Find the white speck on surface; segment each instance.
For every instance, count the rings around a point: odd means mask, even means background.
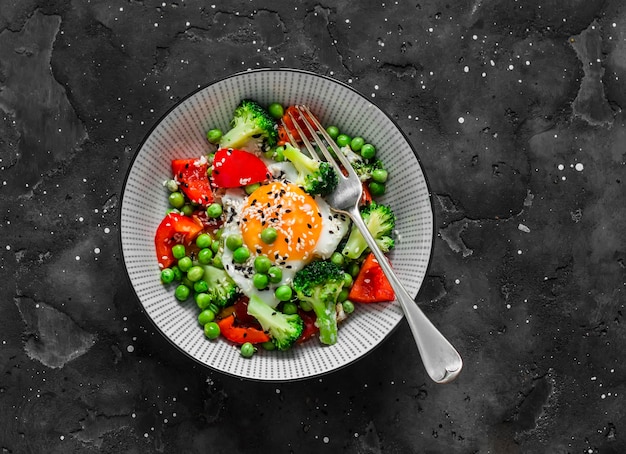
[[[134,346],[132,345],[128,345],[127,347],[127,351],[130,353],[132,353],[134,350]]]
[[[577,163],[575,166],[575,170],[579,171],[579,172],[584,170],[584,165],[581,163]]]
[[[95,249],[94,247],[94,252],[95,254],[99,254],[101,252],[100,248],[96,247]]]
[[[465,66],[463,69],[464,72],[467,73],[471,70],[470,69],[469,66]]]
[[[528,233],[530,232],[530,228],[529,228],[525,225],[520,223],[519,225],[518,223],[518,230]]]
[[[557,166],[558,170],[562,170],[561,171],[565,169],[563,168],[565,168],[563,164],[560,164]]]
[[[456,279],[455,282],[455,284],[458,284],[456,285],[460,284],[461,281],[458,279]]]
[[[459,117],[457,121],[459,122],[457,123],[463,124],[465,121],[464,117]]]

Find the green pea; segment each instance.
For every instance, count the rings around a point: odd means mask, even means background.
[[[220,241],[216,239],[211,244],[211,248],[212,252],[216,254],[219,250],[220,246]]]
[[[179,187],[176,181],[172,179],[168,180],[167,180],[165,184],[166,188],[171,192],[174,192],[178,191]]]
[[[180,259],[186,255],[186,249],[184,245],[182,244],[177,244],[172,247],[172,254],[176,259]]]
[[[381,196],[386,193],[386,188],[384,183],[380,183],[375,181],[371,181],[368,186],[371,194],[373,196]]]
[[[193,263],[190,257],[186,256],[184,256],[178,260],[178,266],[183,273],[185,273],[189,271],[189,270],[193,265]]]
[[[242,247],[243,243],[243,239],[241,235],[235,234],[231,234],[233,235],[229,235],[226,239],[226,247],[232,251],[234,251],[239,248]]]
[[[282,308],[282,312],[285,314],[289,315],[296,314],[298,311],[298,305],[292,302],[285,302]]]
[[[203,310],[209,307],[211,303],[211,296],[208,294],[203,292],[201,293],[196,293],[194,296],[195,301],[198,307],[202,310]]]
[[[200,264],[206,265],[210,263],[213,257],[213,251],[209,248],[203,248],[205,249],[201,249],[198,253],[197,259]]]
[[[270,341],[266,341],[268,342],[263,342],[261,345],[264,349],[268,351],[272,351],[275,350],[276,347],[274,343]]]
[[[374,145],[367,143],[362,146],[362,147],[360,151],[361,152],[361,156],[365,159],[371,159],[375,156],[376,152]]]
[[[200,280],[204,275],[204,268],[201,266],[195,265],[190,268],[187,272],[187,277],[190,281],[195,283],[196,282]]]
[[[209,309],[204,309],[198,316],[198,320],[199,324],[203,326],[210,322],[214,321],[215,317],[215,313]]]
[[[219,326],[216,322],[212,321],[213,322],[209,322],[204,325],[204,333],[207,338],[212,340],[217,338],[219,337],[221,332]]]
[[[342,302],[342,305],[344,313],[349,314],[353,312],[354,312],[355,307],[353,302],[349,300],[346,300]]]
[[[174,191],[176,192],[171,192],[168,197],[168,200],[171,206],[175,208],[182,208],[185,203],[184,195],[180,192],[178,191]]]
[[[255,258],[254,263],[254,267],[256,272],[261,273],[267,273],[271,266],[271,262],[269,258],[268,257],[263,255],[260,255]]]
[[[206,173],[207,177],[211,177],[213,172],[213,166],[208,166],[207,169]]]
[[[173,282],[175,275],[174,271],[170,268],[165,268],[161,271],[160,278],[163,284],[168,284],[172,282]]]
[[[216,254],[213,258],[212,262],[212,266],[216,267],[217,268],[222,269],[224,268],[221,254]]]
[[[339,128],[336,126],[331,126],[333,125],[326,127],[326,131],[328,134],[332,139],[336,139],[339,135]]]
[[[244,187],[244,191],[245,191],[247,195],[249,195],[251,194],[261,186],[260,183],[252,183],[254,184],[247,185]]]
[[[282,162],[285,160],[284,153],[284,147],[280,146],[281,147],[277,147],[274,151],[273,159],[278,162]]]
[[[246,262],[250,256],[250,250],[245,246],[241,246],[239,247],[233,251],[233,260],[237,263],[241,264]]]
[[[282,278],[282,270],[280,267],[276,266],[271,266],[268,271],[268,275],[270,283],[277,283],[281,282]]]
[[[214,163],[215,155],[214,153],[209,153],[207,156],[207,162],[212,165]]]
[[[260,290],[264,289],[268,286],[269,282],[269,278],[267,274],[255,273],[252,280],[255,287],[256,288]]]
[[[337,301],[340,302],[347,300],[349,292],[349,289],[343,288],[340,292],[337,297]]]
[[[268,107],[268,111],[269,115],[275,119],[279,119],[283,117],[284,113],[284,109],[282,105],[279,103],[271,103]]]
[[[345,134],[339,134],[336,138],[335,140],[338,146],[342,147],[346,146],[350,144],[352,139],[351,137]]]
[[[358,275],[360,271],[360,267],[358,263],[354,262],[349,265],[348,272],[353,278],[357,276]]]
[[[207,216],[214,219],[219,217],[223,214],[223,210],[222,206],[218,203],[213,203],[208,206],[206,210],[207,214]]]
[[[248,358],[252,357],[255,353],[256,349],[252,343],[248,342],[245,343],[240,346],[240,353],[242,357]]]
[[[220,228],[214,231],[214,237],[216,240],[220,240],[222,236],[223,232],[223,228]]]
[[[211,243],[212,243],[212,239],[210,235],[206,233],[202,233],[197,237],[195,242],[198,247],[202,249],[210,247]]]
[[[174,280],[177,281],[181,281],[183,276],[183,274],[179,267],[176,265],[175,265],[171,267],[171,268],[174,274]]]
[[[388,171],[384,169],[375,169],[372,173],[372,179],[376,182],[380,183],[384,183],[387,181],[388,177]]]
[[[175,297],[180,301],[186,301],[189,297],[191,293],[191,289],[185,285],[181,284],[176,287],[175,292]]]
[[[268,227],[264,229],[263,229],[261,233],[261,240],[266,244],[272,244],[276,241],[278,234],[278,233],[276,229],[272,227]]]
[[[365,142],[363,138],[358,136],[352,139],[350,143],[350,147],[353,151],[357,152],[361,149]]]
[[[217,144],[221,139],[223,134],[221,130],[219,129],[212,129],[208,131],[207,130],[206,136],[208,141],[213,144]]]
[[[353,278],[351,274],[347,273],[344,273],[343,280],[343,285],[344,287],[348,287],[352,286],[353,282]]]
[[[312,311],[313,309],[312,305],[309,302],[305,301],[299,301],[299,306],[303,311],[308,312]]]
[[[275,297],[280,301],[288,301],[292,298],[293,294],[293,292],[290,286],[286,285],[280,285],[282,286],[278,286],[275,290]]]
[[[185,204],[181,209],[181,213],[186,216],[190,216],[192,215],[194,211],[194,207],[193,206],[189,204]]]
[[[342,267],[345,263],[345,259],[343,255],[339,252],[335,252],[331,255],[330,260],[331,262],[340,267]]]
[[[199,281],[194,282],[193,287],[195,293],[196,291],[196,294],[203,293],[208,291],[208,283],[203,279],[197,280]]]

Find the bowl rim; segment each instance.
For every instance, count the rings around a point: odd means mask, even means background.
[[[198,360],[167,336],[147,312],[139,297],[130,277],[122,245],[122,217],[124,197],[131,172],[141,150],[154,131],[164,120],[168,116],[182,104],[198,93],[213,85],[229,79],[253,73],[274,72],[287,72],[298,73],[313,77],[318,77],[339,85],[349,90],[371,104],[390,120],[409,146],[421,169],[427,191],[433,223],[431,243],[428,260],[424,274],[424,280],[420,286],[414,298],[416,305],[419,296],[424,290],[424,282],[431,268],[433,259],[435,246],[437,221],[433,195],[430,182],[426,173],[420,157],[412,143],[394,118],[372,100],[348,84],[332,77],[307,70],[296,68],[271,68],[267,67],[241,71],[214,79],[200,86],[188,93],[177,101],[155,120],[135,149],[126,170],[120,194],[120,206],[118,216],[118,247],[123,266],[125,278],[143,315],[149,320],[152,325],[167,342],[195,363],[209,370],[235,378],[256,382],[279,383],[303,381],[321,377],[336,372],[353,364],[374,351],[397,330],[400,323],[396,324],[377,344],[360,356],[333,369],[310,375],[286,379],[265,379],[242,376],[215,368]],[[402,315],[401,319],[406,317]]]

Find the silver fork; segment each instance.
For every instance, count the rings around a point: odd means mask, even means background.
[[[455,379],[462,369],[462,360],[458,352],[425,315],[400,282],[383,253],[379,248],[360,215],[359,206],[363,190],[361,181],[348,160],[317,119],[306,106],[300,105],[295,107],[301,117],[297,120],[290,112],[289,114],[295,128],[312,158],[320,160],[320,157],[300,126],[299,122],[305,125],[327,162],[333,165],[338,174],[338,185],[335,191],[324,197],[334,211],[345,213],[359,229],[383,270],[394,290],[396,298],[400,303],[412,332],[427,373],[436,383],[448,383]],[[331,147],[348,175],[344,174],[332,155],[326,147]],[[283,126],[290,140],[295,147],[299,145],[283,121]]]

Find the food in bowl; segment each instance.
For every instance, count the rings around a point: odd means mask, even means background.
[[[300,145],[302,140],[293,122],[299,118],[294,108],[274,102],[264,106],[252,99],[242,99],[236,107],[227,132],[213,127],[206,132],[207,152],[193,158],[174,157],[171,161],[171,174],[164,184],[170,207],[155,232],[155,248],[163,285],[173,288],[174,298],[183,303],[193,298],[198,308],[197,320],[209,340],[221,338],[240,347],[241,356],[250,357],[260,347],[269,350],[287,350],[316,336],[323,345],[333,345],[337,342],[340,323],[354,311],[355,304],[394,301],[394,293],[382,270],[359,232],[345,215],[333,211],[322,197],[336,188],[337,176],[333,167],[308,157]],[[331,124],[326,130],[349,160],[363,182],[364,194],[360,209],[362,217],[382,250],[388,253],[394,246],[395,216],[390,206],[377,201],[385,192],[389,174],[373,146],[360,136],[350,137]]]

